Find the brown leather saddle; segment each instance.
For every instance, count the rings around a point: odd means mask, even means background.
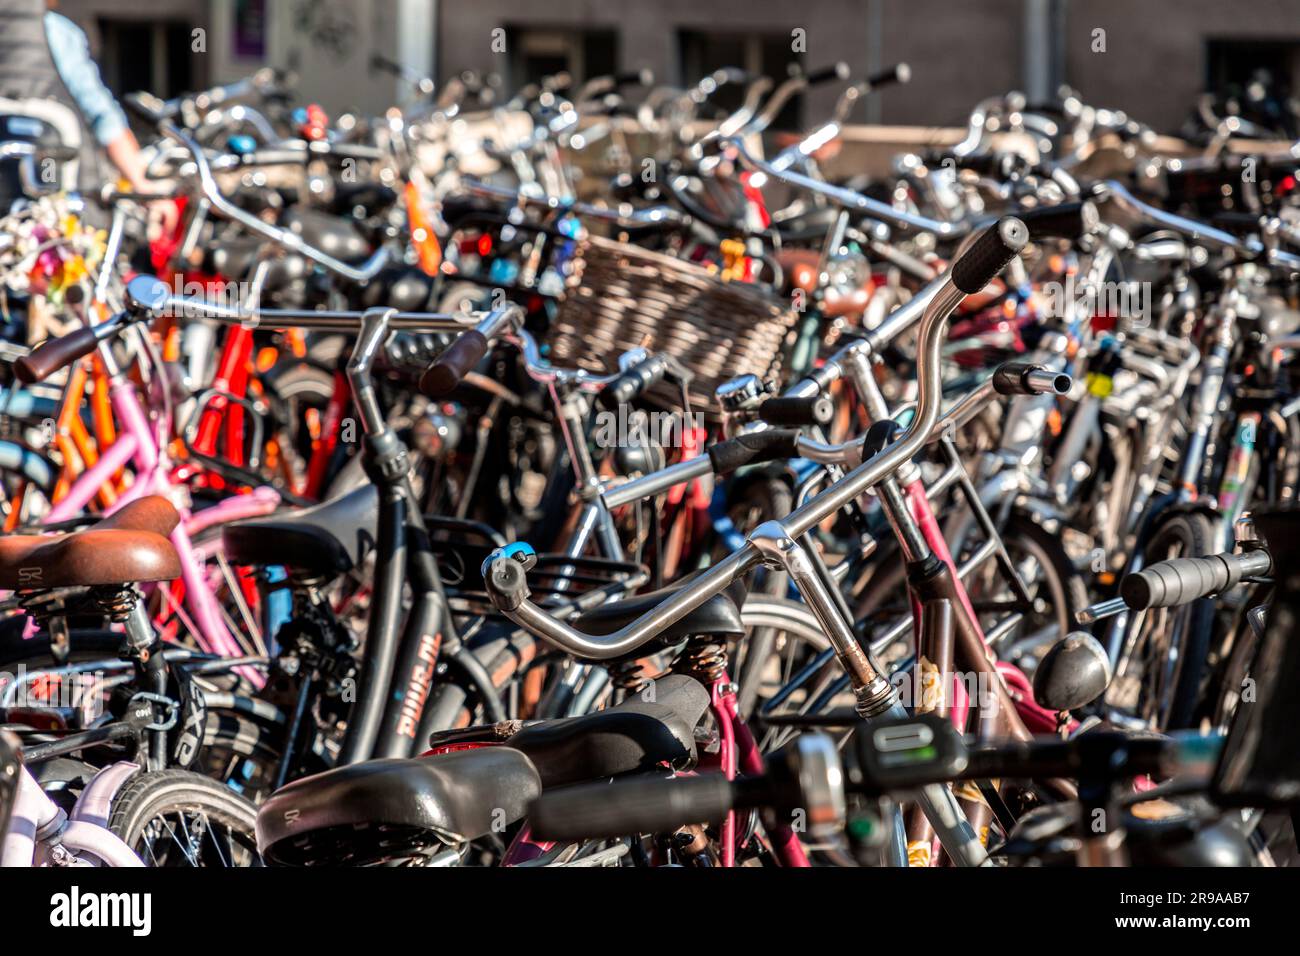
[[[111,585],[168,580],[180,577],[181,569],[179,558],[168,537],[181,519],[168,499],[150,495],[132,502],[87,529],[57,535],[0,535],[0,589],[14,591],[100,585]]]

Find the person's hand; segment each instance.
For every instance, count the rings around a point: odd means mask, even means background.
[[[148,201],[148,237],[151,242],[163,236],[169,236],[176,230],[180,217],[179,209],[175,200],[169,195],[159,195],[157,199]],[[161,183],[147,179],[132,183],[133,191],[144,196],[161,193],[165,190]]]

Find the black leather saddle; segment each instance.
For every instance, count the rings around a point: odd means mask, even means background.
[[[709,690],[689,675],[670,674],[654,681],[645,691],[602,711],[581,716],[545,721],[526,726],[507,739],[508,746],[527,755],[536,767],[545,788],[633,773],[649,771],[666,764],[678,770],[693,767],[698,758],[695,733],[710,705]]]
[[[354,288],[350,297],[352,306],[358,308],[389,307],[404,311],[417,311],[429,309],[433,301],[435,280],[417,268],[401,265],[384,268],[367,284]]]
[[[327,207],[330,213],[337,216],[361,219],[380,214],[391,208],[397,203],[398,195],[396,190],[378,183],[363,182],[354,184],[340,183],[336,185],[334,194]]]
[[[265,240],[258,238],[237,237],[210,243],[204,250],[201,267],[204,271],[232,279],[252,279],[258,262],[258,258],[266,244]],[[312,265],[305,257],[295,254],[284,254],[271,259],[263,286],[263,292],[274,292],[303,279],[311,272]]]
[[[346,766],[289,783],[270,797],[259,809],[255,826],[259,850],[268,863],[290,866],[323,865],[369,865],[431,854],[443,846],[465,843],[522,818],[543,787],[531,760],[513,747],[493,746],[414,759],[379,759]]]
[[[307,508],[278,512],[265,516],[231,523],[223,529],[223,542],[227,556],[234,564],[257,565],[281,565],[300,572],[331,575],[345,572],[359,565],[373,548],[378,518],[378,491],[368,483],[344,495]]]
[[[343,262],[360,262],[370,255],[370,244],[357,228],[352,220],[309,209],[295,208],[286,211],[281,218],[280,226],[299,235],[305,243]]]
[[[741,637],[746,633],[739,608],[743,605],[745,594],[743,582],[736,582],[727,590],[712,597],[677,621],[665,628],[652,640],[629,655],[634,658],[674,646],[691,635],[714,635],[724,637]],[[618,630],[661,603],[688,583],[688,578],[669,587],[601,605],[580,615],[573,624],[576,629],[589,634],[604,635]]]

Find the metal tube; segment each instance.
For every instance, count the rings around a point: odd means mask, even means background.
[[[943,286],[935,295],[923,315],[918,352],[918,402],[917,413],[911,425],[899,440],[852,471],[820,495],[794,510],[782,523],[790,536],[798,537],[847,504],[912,457],[925,445],[938,419],[942,392],[940,373],[943,326],[949,313],[966,295],[946,278]]]
[[[750,169],[764,173],[771,177],[827,197],[848,209],[891,224],[904,230],[931,232],[942,238],[949,239],[961,237],[970,232],[970,222],[955,223],[936,220],[899,211],[889,205],[846,188],[836,186],[790,170],[779,169],[750,155],[739,136],[727,140],[729,146],[735,150],[743,165]]]
[[[712,473],[712,464],[708,455],[700,455],[601,492],[600,496],[606,508],[611,509],[656,496],[682,483]]]
[[[159,126],[163,132],[183,145],[193,156],[202,190],[212,207],[225,218],[236,222],[253,232],[279,244],[288,251],[300,253],[329,270],[357,283],[367,282],[376,275],[388,259],[387,249],[381,247],[359,268],[351,266],[305,243],[298,234],[270,225],[254,215],[229,202],[221,193],[202,148],[187,135],[169,122]]]
[[[506,612],[512,620],[571,654],[590,660],[611,660],[637,648],[702,604],[760,562],[759,550],[747,542],[745,546],[724,558],[708,572],[694,579],[662,603],[624,627],[601,637],[590,637],[557,620],[545,611],[528,601],[523,602],[517,609]]]

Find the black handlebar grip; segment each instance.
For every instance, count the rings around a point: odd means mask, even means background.
[[[376,53],[372,53],[370,60],[370,67],[373,72],[381,71],[389,73],[396,76],[401,76],[403,72],[401,64],[381,54]]]
[[[743,466],[750,464],[797,457],[797,429],[780,428],[747,433],[710,446],[707,450],[715,473],[719,475],[728,474]]]
[[[951,279],[958,289],[968,295],[977,293],[987,286],[1026,245],[1029,238],[1028,228],[1017,218],[1008,216],[1002,218],[977,238],[952,266]]]
[[[664,356],[652,355],[628,369],[602,389],[596,396],[597,404],[608,410],[631,401],[641,395],[647,390],[662,381],[668,370],[668,362]]]
[[[982,176],[988,176],[1006,179],[1019,169],[1028,168],[1028,164],[1016,153],[991,151],[989,152],[965,156],[954,156],[950,154],[943,156],[940,161],[945,164],[952,163],[961,169],[968,170]]]
[[[812,86],[827,82],[849,79],[850,69],[847,63],[842,60],[831,65],[813,70],[805,74],[804,78],[808,86]]]
[[[1267,574],[1271,568],[1271,559],[1267,551],[1258,550],[1239,554],[1223,554],[1193,558],[1177,558],[1159,562],[1136,573],[1125,576],[1120,589],[1125,605],[1134,610],[1179,606],[1232,587],[1244,578]]]
[[[992,375],[993,388],[999,394],[1007,396],[1044,394],[1050,392],[1061,394],[1067,394],[1072,384],[1071,377],[1064,373],[1057,373],[1041,365],[1017,362],[1009,362],[999,365]]]
[[[723,774],[712,773],[680,778],[644,778],[609,784],[587,784],[547,791],[532,804],[529,816],[530,831],[541,839],[559,841],[622,837],[634,834],[672,832],[684,824],[713,822],[722,819],[733,806],[734,786]]]
[[[82,327],[62,336],[47,340],[34,348],[30,353],[14,362],[14,372],[19,381],[25,384],[41,381],[50,375],[93,351],[99,342],[94,331],[91,327]]]
[[[474,368],[487,352],[489,344],[488,339],[475,328],[461,333],[451,345],[443,351],[421,376],[418,389],[427,397],[439,399],[447,396],[456,388],[467,373]]]
[[[758,409],[758,417],[766,423],[779,426],[828,425],[832,420],[834,413],[834,404],[825,394],[806,397],[773,397],[763,402]]]
[[[907,84],[911,78],[911,67],[905,62],[901,62],[893,66],[868,77],[866,81],[868,87],[873,89],[892,84]]]
[[[1017,213],[1035,237],[1047,237],[1073,240],[1093,230],[1099,223],[1099,215],[1095,205],[1090,200],[1076,200]]]
[[[617,74],[614,78],[615,85],[619,87],[628,86],[652,86],[654,82],[654,72],[648,68],[643,68],[639,70]]]

